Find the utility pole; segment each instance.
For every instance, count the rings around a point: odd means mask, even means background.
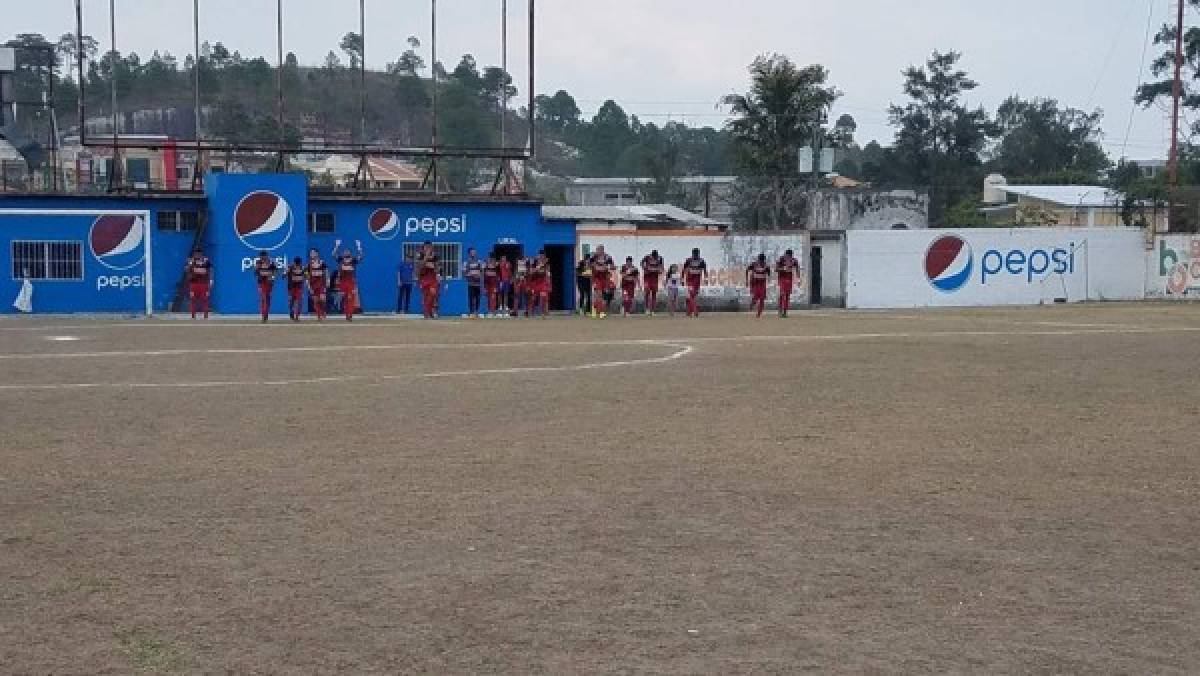
[[[1169,162],[1168,163],[1168,186],[1173,187],[1178,187],[1179,155],[1179,148],[1178,144],[1179,130],[1180,103],[1183,92],[1183,85],[1181,77],[1183,61],[1184,6],[1185,0],[1178,0],[1177,13],[1173,91],[1172,126]]]

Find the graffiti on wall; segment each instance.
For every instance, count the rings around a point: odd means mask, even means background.
[[[1200,295],[1200,237],[1169,237],[1159,238],[1157,250],[1157,274],[1160,287],[1168,296],[1183,296]]]

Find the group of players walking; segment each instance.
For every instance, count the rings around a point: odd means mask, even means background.
[[[655,315],[660,289],[665,290],[668,311],[672,316],[676,312],[681,285],[686,293],[686,317],[699,317],[699,292],[709,278],[708,266],[698,248],[692,250],[691,256],[680,265],[673,264],[668,267],[657,249],[644,256],[639,266],[630,255],[619,268],[601,244],[591,256],[581,261],[576,269],[581,311],[589,310],[588,315],[594,318],[605,318],[618,287],[621,293],[621,312],[627,316],[634,313],[639,287],[643,295],[644,311],[651,316]],[[768,285],[772,272],[765,254],[761,254],[746,270],[746,282],[751,291],[751,300],[757,316],[761,318],[765,305]],[[799,262],[790,249],[777,261],[775,273],[779,287],[779,313],[782,318],[787,315]]]
[[[602,244],[576,267],[580,312],[594,318],[606,318],[618,287],[622,295],[622,315],[634,314],[638,290],[642,290],[645,313],[655,315],[660,288],[666,291],[668,312],[675,314],[681,287],[686,291],[686,316],[698,318],[700,289],[709,278],[708,266],[697,248],[683,264],[667,266],[657,249],[648,253],[637,266],[630,255],[619,268]],[[297,256],[282,272],[266,250],[259,253],[251,268],[257,288],[262,322],[268,321],[275,282],[281,271],[286,281],[290,320],[299,322],[304,311],[304,295],[306,290],[319,322],[327,318],[331,287],[337,289],[346,321],[351,321],[360,307],[356,274],[364,256],[360,241],[353,252],[338,240],[333,247],[335,266],[331,269],[316,249],[310,249],[308,262]],[[522,305],[526,316],[549,316],[553,274],[545,250],[516,264],[492,254],[482,261],[472,247],[462,269],[468,290],[468,317],[518,315]],[[423,316],[427,319],[438,318],[442,277],[440,260],[431,242],[426,242],[416,257],[414,265],[422,296]],[[213,262],[197,247],[187,261],[185,272],[189,288],[189,309],[194,320],[199,312],[208,320],[213,279]],[[765,254],[760,254],[746,270],[745,277],[757,318],[762,316],[772,271]],[[776,263],[774,273],[779,285],[779,315],[786,318],[799,263],[790,249]]]

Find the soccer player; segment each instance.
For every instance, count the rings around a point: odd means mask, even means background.
[[[260,310],[262,322],[267,322],[269,318],[272,291],[275,279],[278,273],[278,266],[269,256],[268,251],[262,250],[254,263],[253,270],[258,289],[260,304]]]
[[[463,275],[466,281],[468,298],[468,315],[472,318],[478,319],[481,301],[483,278],[483,264],[478,258],[476,248],[468,248],[468,259],[463,266]]]
[[[192,319],[196,319],[197,311],[197,304],[202,309],[204,318],[209,320],[211,290],[213,282],[213,268],[212,261],[205,255],[200,247],[196,247],[186,262],[186,268],[189,285],[189,307]]]
[[[708,273],[706,261],[700,257],[700,248],[693,248],[691,257],[683,264],[684,283],[687,287],[687,317],[699,317],[698,297],[702,283],[708,280]]]
[[[314,248],[309,250],[309,260],[306,266],[307,285],[318,320],[323,321],[327,315],[327,300],[329,273],[328,265],[320,258],[319,251]]]
[[[549,299],[552,288],[552,279],[550,261],[544,250],[540,250],[536,258],[532,260],[532,264],[529,275],[529,292],[532,314],[536,315],[539,310],[542,318],[546,319],[549,315]]]
[[[497,316],[500,279],[500,264],[493,251],[487,259],[483,268],[483,273],[484,293],[486,294],[488,305],[488,315],[492,317]]]
[[[599,245],[588,261],[592,271],[594,306],[592,317],[597,318],[606,318],[608,305],[612,297],[613,280],[612,278],[616,271],[613,259],[606,253],[603,245]]]
[[[592,277],[592,270],[588,258],[582,258],[575,267],[576,282],[578,294],[578,313],[582,316],[586,316],[592,312],[593,300]]]
[[[357,257],[347,248],[342,250],[338,262],[338,287],[343,296],[342,303],[346,321],[353,321],[353,317],[360,304],[359,295],[356,280],[357,267],[361,264],[363,257],[363,250],[361,241],[356,241]],[[334,257],[338,256],[338,250],[341,244],[341,239],[335,241],[334,250]]]
[[[763,313],[767,291],[767,285],[771,273],[765,254],[760,253],[755,261],[746,269],[746,282],[751,291],[751,306],[756,309],[756,318],[761,319]]]
[[[513,287],[514,291],[511,312],[511,317],[518,317],[522,308],[524,308],[525,316],[529,317],[530,304],[528,283],[531,266],[531,259],[523,258],[518,261],[513,279]]]
[[[678,264],[671,264],[666,274],[665,289],[667,293],[667,303],[670,316],[674,317],[676,312],[679,293],[680,277]]]
[[[510,307],[510,298],[513,290],[512,286],[513,268],[512,262],[506,257],[501,257],[500,266],[499,312],[502,314],[508,314]],[[511,301],[515,304],[516,299],[514,297]]]
[[[432,242],[426,241],[417,257],[418,279],[422,295],[423,309],[423,315],[425,319],[433,319],[438,318],[439,292],[441,277],[439,267],[441,262],[434,250]]]
[[[292,320],[298,322],[302,312],[303,294],[307,278],[307,270],[302,257],[296,256],[286,271],[286,275],[289,306],[289,315]]]
[[[657,250],[653,250],[650,254],[644,257],[641,262],[643,276],[642,281],[644,293],[645,310],[650,316],[654,316],[657,305],[657,299],[661,275],[664,271],[664,261]]]
[[[634,264],[632,256],[627,256],[625,264],[620,269],[622,300],[622,316],[628,316],[633,313],[636,293],[638,288],[640,275],[638,267]]]
[[[776,272],[779,289],[779,317],[787,318],[790,304],[790,297],[792,293],[795,275],[799,268],[799,261],[794,257],[792,249],[788,249],[777,262]]]

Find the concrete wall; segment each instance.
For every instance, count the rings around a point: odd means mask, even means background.
[[[835,190],[822,190],[811,204],[808,216],[811,230],[889,230],[899,226],[909,230],[928,229],[928,196],[910,191]]]
[[[1093,229],[1037,228],[1029,229],[984,229],[949,231],[847,232],[847,308],[881,308],[1031,304],[1065,301],[1142,299],[1145,292],[1145,251],[1142,230],[1117,228]]]
[[[799,232],[758,235],[727,234],[704,231],[637,231],[619,232],[581,229],[578,233],[578,257],[593,251],[599,245],[604,245],[607,252],[621,265],[629,255],[637,262],[653,250],[658,250],[668,264],[682,264],[691,254],[692,248],[698,247],[709,266],[710,280],[700,291],[709,308],[736,309],[748,305],[749,291],[745,284],[745,270],[760,252],[766,254],[771,265],[788,249],[792,249],[802,268],[794,285],[792,300],[793,307],[808,304],[808,233]],[[777,287],[773,281],[768,290],[768,303],[777,302]]]
[[[1156,238],[1154,249],[1147,253],[1146,268],[1146,296],[1153,299],[1194,300],[1200,299],[1200,235],[1164,235]]]

